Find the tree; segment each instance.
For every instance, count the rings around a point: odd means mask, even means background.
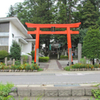
[[[3,50],[1,50],[0,53],[0,60],[4,60],[4,58],[9,56],[9,53],[7,51]]]
[[[97,21],[99,16],[98,15],[99,12],[95,10],[95,6],[88,0],[86,1],[88,2],[83,3],[83,4],[80,8],[79,6],[80,10],[80,16],[81,14],[80,20],[82,24],[81,23],[81,28],[88,28],[93,25],[93,26],[96,25],[96,21]]]
[[[93,59],[94,62],[94,58],[100,58],[100,45],[99,47],[100,43],[100,33],[99,28],[95,29],[97,28],[89,28],[88,33],[87,31],[85,38],[84,36],[83,47],[83,55],[87,57],[88,58]]]
[[[20,59],[21,55],[21,48],[19,44],[15,41],[14,42],[13,40],[12,45],[10,49],[10,56],[15,59],[18,60]]]
[[[11,4],[8,15],[6,16],[9,17],[14,17],[15,15],[15,11],[13,6]]]
[[[89,29],[80,29],[79,32],[79,43],[83,44],[84,37],[85,37],[88,30]]]

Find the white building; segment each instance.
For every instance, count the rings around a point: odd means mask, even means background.
[[[10,52],[10,48],[12,44],[12,41],[15,40],[20,44],[21,48],[21,54],[25,54],[29,53],[33,50],[34,50],[35,39],[33,39],[31,35],[27,34],[27,30],[26,29],[23,25],[19,20],[17,17],[7,17],[3,18],[0,18],[0,50],[5,50],[9,52]]]

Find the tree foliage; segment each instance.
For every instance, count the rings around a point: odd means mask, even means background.
[[[100,4],[99,0],[80,0],[80,3],[79,0],[26,0],[22,3],[17,3],[13,6],[10,7],[9,11],[7,16],[17,16],[24,25],[27,28],[25,24],[25,22],[33,23],[48,24],[46,23],[51,24],[51,23],[60,24],[64,24],[81,22],[81,26],[78,29],[79,32],[80,30],[80,34],[78,35],[71,35],[72,42],[72,46],[73,45],[77,46],[78,42],[83,43],[83,40],[89,27],[93,27],[96,26],[96,27],[100,26],[100,13],[99,8],[100,10]],[[50,41],[51,39],[55,39],[53,40],[63,44],[67,44],[67,36],[65,35],[40,35],[40,44],[46,44],[46,48],[48,46],[49,48]],[[56,31],[60,30],[64,31],[66,29],[55,29]],[[51,31],[51,29],[41,29],[42,31],[45,30]],[[34,29],[27,29],[29,30],[36,30]],[[70,29],[74,31],[77,29]],[[33,36],[34,39],[35,37],[35,35],[31,35]],[[40,46],[41,48],[41,45]]]
[[[18,60],[20,59],[21,55],[21,48],[19,44],[15,41],[14,42],[13,40],[12,45],[10,49],[10,56],[15,59]]]
[[[89,28],[88,33],[87,31],[85,38],[84,36],[83,47],[83,55],[86,56],[86,57],[91,59],[96,58],[100,58],[100,45],[99,47],[100,41],[100,33],[99,29],[93,28]]]

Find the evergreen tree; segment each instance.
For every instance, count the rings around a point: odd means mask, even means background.
[[[91,28],[89,28],[88,33],[87,31],[85,38],[84,36],[83,47],[83,55],[87,57],[88,58],[92,59],[96,58],[100,58],[100,45],[99,47],[100,41],[100,33],[99,29],[97,29],[93,27]]]
[[[83,44],[84,37],[85,37],[88,30],[89,29],[80,29],[79,32],[79,43]]]
[[[81,27],[84,28],[88,28],[93,25],[96,25],[96,22],[98,18],[98,11],[96,11],[94,5],[88,0],[85,4],[84,3],[82,8],[81,6],[81,13],[80,11],[81,15],[80,21],[82,22]]]
[[[11,4],[8,15],[6,16],[9,17],[14,17],[15,15],[15,11],[13,6]]]
[[[14,42],[13,40],[12,45],[10,49],[10,56],[15,59],[18,60],[20,59],[21,55],[21,48],[19,44],[15,41]]]

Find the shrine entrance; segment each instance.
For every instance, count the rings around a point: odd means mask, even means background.
[[[38,63],[38,59],[39,57],[38,58],[39,46],[39,38],[40,34],[67,34],[67,38],[68,48],[68,56],[69,54],[69,49],[71,49],[72,48],[71,43],[71,34],[79,34],[79,31],[73,31],[69,28],[78,28],[81,23],[80,21],[79,23],[67,24],[38,24],[26,23],[27,27],[30,28],[36,28],[36,30],[34,31],[28,31],[28,34],[36,34],[35,50],[35,54],[34,61],[36,63]],[[64,31],[41,31],[40,28],[53,28],[53,30],[56,28],[66,28],[66,30]],[[71,60],[73,63],[72,54],[71,56]]]
[[[59,52],[58,53],[59,47],[59,43],[51,43],[49,46],[49,55],[50,59],[57,59],[58,54]]]

